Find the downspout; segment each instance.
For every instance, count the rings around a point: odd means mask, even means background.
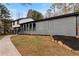
[[[77,18],[77,14],[76,16],[76,36],[78,36],[78,29]]]
[[[77,14],[76,16],[76,36],[78,36],[78,29],[77,18]],[[75,4],[73,4],[74,9],[74,13],[76,13],[75,10]]]

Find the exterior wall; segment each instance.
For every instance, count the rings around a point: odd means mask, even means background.
[[[51,20],[47,21],[39,22],[36,23],[36,33],[39,34],[53,35],[62,35],[71,36],[75,36],[76,34],[76,17],[68,17],[66,18],[62,18],[55,20]]]
[[[31,18],[25,18],[23,19],[14,21],[14,25],[12,21],[12,30],[13,28],[14,32],[19,33],[24,33],[22,32],[24,31],[19,28],[23,26],[20,26],[20,24],[32,21],[34,20]],[[17,23],[18,22],[20,23]],[[15,30],[15,28],[16,28],[16,29]],[[17,29],[18,29],[18,30],[17,31]]]
[[[14,26],[12,22],[12,27],[15,28],[16,27],[20,27],[20,24],[32,21],[34,20],[32,18],[28,18],[26,19],[19,20],[18,19],[19,23],[18,25],[16,20],[15,23],[15,24]]]
[[[63,18],[52,21],[49,23],[51,28],[50,30],[50,34],[57,35],[62,35],[71,36],[75,36],[76,34],[76,17],[66,17],[68,18]],[[53,27],[50,25],[53,24]],[[53,31],[53,32],[52,33],[52,31]]]
[[[35,22],[36,24],[36,30],[35,31],[31,30],[32,31],[25,31],[27,30],[23,31],[22,32],[22,33],[27,34],[36,34],[49,35],[59,35],[72,36],[76,36],[76,17],[74,16],[72,17],[66,17],[53,20],[49,20],[45,21]],[[27,28],[27,27],[26,26],[26,28]],[[28,30],[29,30],[29,29],[28,28]]]
[[[16,20],[14,26],[12,22],[12,28],[19,27],[20,27],[19,23],[18,25],[17,22]]]
[[[79,36],[79,16],[77,16],[77,32]]]
[[[37,22],[36,25],[36,34],[45,34],[43,35],[47,34],[48,36],[49,32],[49,21],[45,21],[41,22]]]
[[[42,34],[42,35],[45,35],[46,34],[46,35],[49,35],[48,31],[49,32],[49,28],[48,27],[50,27],[48,26],[48,21],[43,21],[43,22],[36,22],[36,30],[35,31],[33,31],[33,25],[32,25],[32,29],[31,30],[28,28],[28,31],[22,31],[22,33],[24,33],[24,34]],[[32,22],[31,24],[33,24]],[[30,23],[29,24],[30,24]],[[28,27],[29,27],[29,26]],[[27,27],[26,28],[27,28]]]

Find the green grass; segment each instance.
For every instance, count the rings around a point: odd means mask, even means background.
[[[50,37],[48,36],[34,36],[30,35],[32,36],[28,35],[19,35],[11,37],[11,40],[16,47],[17,49],[21,54],[21,55],[26,56],[30,55],[34,56],[38,56],[36,55],[41,56],[52,56],[57,55],[55,56],[64,55],[69,55],[67,56],[72,55],[79,55],[79,54],[72,51],[70,51],[66,49],[63,47],[62,47],[58,44],[52,41]],[[52,39],[53,39],[53,38],[52,37]]]

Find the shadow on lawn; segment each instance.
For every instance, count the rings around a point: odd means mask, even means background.
[[[79,50],[79,38],[68,36],[62,36],[56,35],[52,37],[54,38],[54,39],[58,41],[61,41],[68,46],[74,50]]]

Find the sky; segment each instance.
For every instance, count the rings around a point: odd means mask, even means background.
[[[49,9],[51,5],[51,3],[33,3],[30,5],[22,5],[19,3],[12,3],[8,4],[5,4],[6,6],[10,11],[12,18],[15,20],[19,18],[26,17],[27,15],[28,10],[31,9],[41,12],[44,16],[45,14],[47,9]]]

